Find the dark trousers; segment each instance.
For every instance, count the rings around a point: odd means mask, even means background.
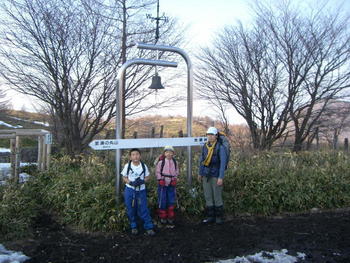
[[[125,187],[124,195],[125,203],[127,209],[127,213],[131,228],[137,228],[137,217],[141,218],[144,224],[144,229],[148,230],[153,228],[153,225],[152,221],[147,204],[147,199],[146,190],[137,191],[129,187]]]

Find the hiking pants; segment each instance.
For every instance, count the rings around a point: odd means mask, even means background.
[[[144,229],[148,230],[153,228],[153,225],[152,220],[150,216],[149,210],[147,206],[147,201],[146,190],[137,191],[129,187],[125,187],[124,196],[125,204],[127,209],[127,213],[131,228],[137,228],[137,217],[141,218],[144,224]]]
[[[158,205],[159,211],[158,209],[159,217],[162,218],[173,218],[174,216],[174,207],[176,199],[176,187],[171,185],[167,186],[162,186],[158,185]]]
[[[203,176],[202,179],[203,188],[206,204],[207,207],[211,207],[215,206],[216,207],[223,206],[222,191],[223,187],[217,185],[218,178],[216,177],[207,177]]]

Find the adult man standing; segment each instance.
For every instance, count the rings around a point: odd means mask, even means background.
[[[199,171],[198,180],[202,181],[206,205],[206,218],[201,222],[206,223],[211,223],[215,222],[219,224],[223,223],[223,201],[222,196],[223,182],[226,163],[228,158],[223,145],[218,142],[218,131],[215,127],[211,127],[207,129],[207,134],[208,141],[202,148],[202,154],[201,154]]]

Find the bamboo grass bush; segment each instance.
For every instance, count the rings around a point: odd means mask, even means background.
[[[224,192],[224,198],[227,212],[232,213],[245,213],[269,215],[285,212],[301,212],[315,207],[320,208],[337,208],[350,206],[350,157],[346,154],[342,152],[317,152],[289,153],[272,153],[268,152],[245,158],[240,160],[239,156],[235,156],[235,165],[234,170],[229,170],[225,181]]]
[[[278,153],[264,152],[250,156],[234,153],[225,177],[223,193],[226,214],[235,215],[244,214],[259,215],[274,215],[286,212],[303,212],[315,207],[322,209],[330,209],[350,206],[350,157],[347,153],[326,151],[326,152]],[[29,182],[19,188],[0,186],[0,235],[7,234],[12,231],[23,232],[30,227],[33,219],[40,209],[49,209],[57,215],[61,222],[72,225],[81,230],[88,231],[125,231],[128,227],[125,207],[122,199],[120,206],[116,207],[115,196],[115,173],[114,164],[96,156],[81,157],[78,162],[70,160],[66,155],[58,159],[54,159],[49,170],[44,172],[35,174]],[[193,171],[193,183],[191,187],[187,186],[185,157],[179,156],[178,162],[180,166],[180,178],[177,189],[178,201],[178,211],[189,220],[197,220],[204,208],[204,200],[201,185],[197,182],[198,154],[194,156]],[[153,175],[152,180],[147,183],[149,206],[154,216],[157,208],[157,183]],[[15,213],[19,213],[19,218],[23,223],[24,228],[15,227],[9,228],[8,224]],[[150,174],[154,175],[154,157],[143,159],[150,169]],[[17,210],[15,206],[24,208]],[[17,203],[12,205],[14,199]]]

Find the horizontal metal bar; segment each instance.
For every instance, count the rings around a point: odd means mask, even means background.
[[[156,66],[171,67],[177,67],[179,63],[170,61],[162,60],[156,60],[146,59],[136,58],[138,59],[134,59],[126,61],[121,67],[118,72],[118,79],[120,79],[121,75],[124,74],[124,73],[126,69],[127,68],[135,64],[139,64]]]

